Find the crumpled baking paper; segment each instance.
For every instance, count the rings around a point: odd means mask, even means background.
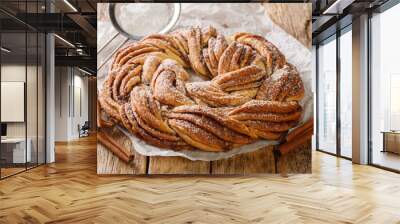
[[[180,17],[174,29],[191,26],[206,26],[211,25],[226,35],[231,35],[237,32],[248,32],[261,35],[276,45],[285,56],[288,62],[294,65],[298,70],[304,83],[305,91],[304,99],[300,103],[304,110],[300,125],[309,119],[313,116],[313,105],[311,55],[311,51],[304,46],[293,37],[288,34],[282,29],[271,21],[266,15],[264,9],[260,3],[217,4],[219,3],[201,4],[197,4],[183,3]],[[131,139],[134,149],[139,153],[146,156],[180,156],[192,160],[202,160],[207,161],[218,160],[228,158],[238,154],[250,152],[257,150],[266,146],[279,144],[277,141],[270,141],[262,140],[225,152],[181,151],[176,151],[154,147],[139,139],[121,127],[118,127]]]

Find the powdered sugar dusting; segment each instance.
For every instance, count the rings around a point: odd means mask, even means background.
[[[161,3],[133,3],[127,4],[117,4],[115,11],[116,19],[121,28],[127,32],[133,34],[137,36],[145,36],[149,34],[156,33],[160,32],[168,23],[168,19],[165,18],[171,18],[173,11],[171,4]]]

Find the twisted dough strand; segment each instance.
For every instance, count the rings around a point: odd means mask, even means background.
[[[172,112],[167,115],[168,119],[169,118],[180,120],[184,120],[190,122],[195,125],[215,135],[225,141],[234,143],[239,144],[246,144],[250,143],[254,140],[246,136],[234,131],[235,130],[228,129],[221,125],[213,119],[211,118],[194,114],[186,113],[176,113]]]
[[[286,62],[284,55],[280,52],[278,48],[270,42],[261,36],[253,34],[247,33],[238,33],[233,36],[234,40],[244,44],[248,45],[254,49],[262,56],[266,59],[265,64],[268,69],[267,74],[269,75],[270,74],[277,69],[282,68]]]
[[[161,103],[173,106],[188,105],[195,104],[190,98],[186,96],[186,91],[185,87],[184,82],[188,80],[189,76],[186,71],[179,66],[174,60],[167,59],[162,61],[158,68],[155,72],[152,78],[151,85],[154,97]]]
[[[301,100],[304,95],[304,86],[302,81],[296,68],[290,64],[286,64],[283,68],[276,70],[269,78],[265,79],[259,90],[257,94],[256,99],[268,100],[273,101],[294,101]]]
[[[233,94],[229,94],[221,89],[216,85],[210,81],[204,82],[195,82],[186,84],[186,88],[190,97],[191,97],[199,104],[207,105],[213,107],[231,106],[235,106],[243,104],[248,101],[253,97],[256,92],[254,92],[252,96],[247,96],[244,94],[237,93]]]

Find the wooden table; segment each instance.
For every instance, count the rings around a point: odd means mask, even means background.
[[[384,131],[380,132],[383,134],[383,147],[382,152],[389,152],[393,153],[400,154],[400,131]]]
[[[273,3],[275,4],[268,3],[264,3],[266,15],[270,17],[274,23],[278,25],[289,34],[296,38],[298,40],[305,46],[308,48],[311,48],[312,32],[312,19],[311,17],[312,3],[292,3],[288,4],[282,3]]]
[[[157,156],[151,157],[144,156],[134,151],[131,146],[131,142],[119,131],[115,129],[113,130],[107,130],[115,139],[126,147],[132,150],[135,154],[134,161],[130,164],[126,164],[120,160],[100,144],[98,144],[97,151],[97,170],[98,174],[197,174],[240,174],[273,173],[279,173],[282,161],[274,154],[272,146],[261,149],[254,152],[238,155],[227,159],[216,161],[193,161],[180,157],[161,157]],[[127,38],[120,34],[114,29],[109,21],[107,9],[107,4],[98,4],[98,29],[102,29],[104,34],[97,37],[97,53],[98,83],[101,83],[108,74],[110,64],[113,55],[118,49],[132,42]],[[287,172],[294,173],[307,173],[311,172],[311,140],[294,152],[286,156],[286,162]]]

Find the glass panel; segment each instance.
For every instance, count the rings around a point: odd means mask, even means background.
[[[334,37],[333,40],[319,46],[318,51],[318,61],[319,65],[318,78],[318,116],[318,149],[332,153],[336,153],[336,40]]]
[[[10,16],[0,12],[0,19],[8,21],[0,23],[0,32],[1,56],[0,60],[1,70],[1,108],[2,138],[0,146],[0,177],[2,178],[35,166],[39,163],[45,163],[45,71],[44,67],[45,63],[45,35],[36,31],[25,24]],[[0,1],[0,7],[10,12],[18,17],[25,16],[25,13],[43,13],[45,9],[45,0],[38,1]]]
[[[400,4],[380,14],[374,15],[371,20],[372,30],[372,73],[371,82],[372,92],[371,107],[372,109],[371,114],[372,128],[371,132],[372,136],[372,163],[393,169],[400,170],[400,113],[399,109],[400,81],[400,64],[398,58],[398,53],[400,49],[398,42],[400,38],[400,34],[397,29],[393,29],[393,27],[398,27],[398,21],[400,21]]]
[[[27,130],[27,151],[30,152],[30,160],[28,160],[27,167],[30,168],[38,165],[38,140],[37,136],[38,128],[38,93],[38,64],[39,60],[38,55],[38,33],[34,30],[27,29],[27,72],[26,89],[27,93],[26,95]],[[36,1],[27,2],[27,13],[38,13],[38,5]],[[35,17],[31,19],[36,19],[39,17]]]
[[[45,147],[45,62],[46,58],[45,49],[45,35],[40,33],[39,32],[38,55],[39,62],[38,65],[38,75],[37,79],[38,83],[38,106],[37,104],[38,110],[38,147],[38,163],[41,164],[45,163],[45,152],[46,154]]]
[[[31,151],[26,151],[26,137],[25,106],[25,96],[27,67],[26,64],[26,33],[24,32],[14,33],[1,33],[1,46],[8,51],[2,50],[1,53],[1,114],[2,131],[1,150],[2,172],[2,177],[8,176],[21,171],[25,170],[26,161],[30,162],[31,156]]]
[[[341,134],[341,145],[340,147],[341,151],[341,155],[347,157],[352,158],[352,34],[351,30],[341,35],[340,40],[340,70],[341,68],[340,77],[340,108]]]

